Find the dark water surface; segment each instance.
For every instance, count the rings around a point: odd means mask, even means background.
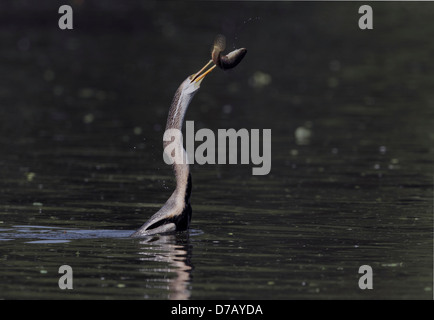
[[[165,2],[74,1],[74,30],[62,31],[57,27],[58,5],[51,2],[1,1],[0,14],[0,299],[291,299],[433,299],[433,292],[434,66],[432,60],[434,49],[434,3],[374,2],[374,30],[358,29],[359,3],[320,2]],[[245,46],[249,50],[243,62],[232,71],[215,70],[203,82],[186,115],[198,128],[272,129],[272,165],[270,175],[252,176],[252,165],[193,165],[192,228],[189,232],[135,240],[127,237],[166,202],[174,187],[172,171],[162,160],[162,137],[170,102],[179,84],[208,61],[211,44],[217,32],[226,34],[228,49]],[[374,271],[373,290],[359,290],[359,266],[370,265]],[[73,268],[73,290],[59,290],[59,267],[66,264]]]

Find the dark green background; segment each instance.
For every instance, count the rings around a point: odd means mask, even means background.
[[[433,299],[433,195],[434,87],[433,72],[434,4],[425,2],[371,2],[374,13],[374,30],[358,29],[360,2],[309,2],[71,1],[74,12],[74,29],[63,31],[57,27],[59,3],[52,1],[0,1],[0,298],[81,299],[182,299]],[[190,233],[158,237],[151,242],[125,238],[165,203],[174,186],[171,168],[162,161],[162,135],[170,103],[179,84],[209,60],[211,45],[217,33],[226,35],[228,49],[246,47],[249,51],[240,65],[229,71],[216,70],[206,78],[188,110],[185,120],[194,120],[196,128],[272,129],[272,169],[268,176],[251,176],[251,165],[193,165],[192,226]],[[58,288],[58,267],[68,263],[74,270],[74,290],[65,293]],[[358,268],[365,263],[374,269],[374,290],[358,289]],[[302,141],[295,135],[300,126],[310,133],[310,138]]]

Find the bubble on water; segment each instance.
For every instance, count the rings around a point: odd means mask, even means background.
[[[294,134],[295,134],[296,143],[299,145],[306,145],[310,143],[310,139],[312,135],[311,129],[306,126],[301,126],[296,129]]]
[[[249,79],[249,85],[255,88],[262,88],[269,85],[272,81],[272,79],[271,75],[264,72],[258,71],[256,71]]]
[[[291,151],[290,149],[290,154],[293,156],[297,156],[299,153],[300,152],[296,149],[292,149]]]
[[[93,122],[95,117],[94,116],[93,114],[89,113],[90,114],[86,114],[83,118],[83,122],[86,124],[89,124]]]
[[[36,173],[32,172],[28,172],[27,174],[26,172],[26,177],[28,182],[32,182],[36,175]]]
[[[138,127],[133,128],[135,129],[133,130],[135,135],[140,135],[142,132],[142,128],[137,126]]]

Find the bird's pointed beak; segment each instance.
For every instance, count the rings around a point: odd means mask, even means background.
[[[191,83],[195,82],[196,83],[200,84],[201,82],[207,74],[208,74],[217,66],[215,65],[213,66],[207,70],[205,69],[214,61],[210,60],[203,68],[196,73],[191,76]]]

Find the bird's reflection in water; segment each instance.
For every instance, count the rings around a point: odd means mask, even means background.
[[[139,243],[143,246],[141,251],[139,252],[141,261],[149,261],[161,263],[165,263],[168,267],[149,270],[151,269],[142,268],[141,271],[146,273],[150,271],[154,273],[156,272],[160,274],[165,273],[164,281],[167,281],[167,287],[168,293],[167,298],[173,300],[182,300],[189,299],[190,295],[191,272],[194,267],[190,264],[192,251],[189,239],[189,232],[182,233],[152,236],[141,239]],[[169,274],[172,276],[167,276]]]

